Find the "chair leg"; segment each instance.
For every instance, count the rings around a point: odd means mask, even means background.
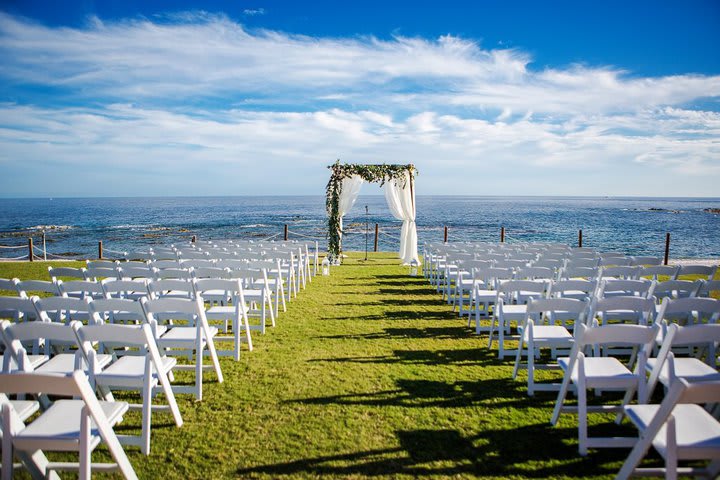
[[[89,480],[91,477],[91,457],[90,434],[90,412],[85,405],[82,410],[80,427],[79,450],[79,480]]]
[[[504,318],[498,318],[498,355],[499,359],[504,359],[505,353],[504,348],[505,326],[505,322]]]
[[[587,447],[587,392],[583,385],[577,385],[578,419],[578,428],[579,454],[582,456],[586,456],[588,452]]]
[[[141,452],[145,455],[150,455],[151,422],[152,412],[152,387],[153,389],[152,375],[145,375],[142,396],[142,409],[141,446]]]
[[[2,464],[5,468],[2,468],[2,480],[11,480],[13,476],[13,450],[12,439],[11,418],[12,411],[9,404],[7,404],[2,407],[3,418],[2,416]]]
[[[665,478],[669,480],[676,480],[677,478],[678,458],[677,453],[676,422],[674,416],[670,415],[667,420],[666,425],[666,438],[667,446],[665,460]]]
[[[516,357],[514,365],[512,377],[514,381],[516,379],[519,371],[521,360],[523,343],[523,339],[521,339],[519,343],[518,348],[516,352]]]

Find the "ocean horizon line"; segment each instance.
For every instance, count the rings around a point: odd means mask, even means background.
[[[7,200],[52,200],[56,199],[69,200],[76,199],[80,200],[101,199],[143,199],[147,198],[180,199],[201,198],[205,199],[234,198],[297,198],[326,197],[323,194],[239,194],[237,195],[153,195],[131,196],[50,196],[6,197],[0,196],[0,201]],[[720,200],[720,196],[716,197],[692,196],[675,196],[671,195],[663,196],[608,195],[507,195],[455,194],[416,194],[416,197],[427,198],[431,197],[452,198],[503,198],[536,199],[546,198],[551,199],[614,199],[621,200],[625,199],[638,200],[671,199],[703,200],[708,201]],[[366,194],[360,193],[360,197],[375,197],[382,198],[383,194]]]

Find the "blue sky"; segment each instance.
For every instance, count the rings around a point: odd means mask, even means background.
[[[0,196],[323,194],[329,166],[335,159],[360,163],[415,163],[420,171],[417,194],[719,196],[720,177],[720,1],[540,2],[479,1],[475,2],[304,2],[258,1],[51,2],[4,0],[0,5]]]

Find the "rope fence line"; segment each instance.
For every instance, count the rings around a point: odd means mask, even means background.
[[[49,257],[53,257],[57,259],[83,259],[86,257],[83,255],[61,255],[53,254],[44,250],[37,246],[33,245],[33,254],[34,258],[41,259],[45,256]]]
[[[0,249],[20,249],[27,248],[27,246],[26,245],[10,246],[0,245]]]
[[[281,233],[277,233],[261,240],[262,241],[267,241],[275,238],[281,235]]]
[[[27,239],[28,245],[0,245],[0,260],[11,260],[15,261],[26,260],[79,260],[93,258],[105,258],[111,260],[124,259],[128,251],[134,251],[134,247],[127,247],[127,251],[108,249],[103,250],[102,241],[98,242],[98,252],[83,254],[57,254],[48,252],[45,243],[45,235],[42,236],[42,246],[32,243],[33,237],[31,233]],[[369,236],[370,245],[374,251],[379,251],[379,244],[386,248],[400,240],[399,227],[392,224],[386,224],[381,229],[379,223],[366,225],[354,224],[341,233],[345,236],[352,236],[350,244],[358,246],[358,237],[364,234]],[[480,241],[496,242],[498,231],[495,227],[459,225],[451,226],[445,225],[441,227],[438,241],[454,241],[468,237],[468,232],[473,232],[472,238],[479,237]],[[282,231],[254,241],[267,242],[277,240],[289,240],[289,236],[301,240],[320,242],[327,240],[327,235],[320,235],[319,227],[308,225],[307,233],[289,229],[286,223]],[[500,226],[500,242],[515,244],[531,241],[538,236],[543,237],[547,236],[542,232],[515,230],[510,235],[505,227]],[[425,225],[426,230],[423,234],[422,242],[436,241],[427,237],[432,237],[437,227],[432,227],[429,231]],[[666,233],[665,244],[665,256],[669,257],[670,235]],[[579,229],[577,239],[577,247],[583,247],[583,230]],[[27,254],[23,255],[9,256],[24,250],[28,253],[28,249],[32,249],[31,258]],[[125,247],[124,243],[132,243],[132,239],[124,239],[122,246]],[[196,235],[192,235],[192,241],[196,240]],[[456,238],[447,238],[450,230],[450,236]],[[139,248],[148,248],[147,244]]]
[[[28,257],[28,255],[27,254],[17,257],[2,257],[2,260],[20,260],[27,259]]]
[[[400,239],[400,235],[399,235],[388,233],[383,229],[379,229],[378,232],[379,234],[384,235],[395,240],[399,240]]]
[[[309,235],[302,234],[294,231],[288,230],[288,234],[292,234],[300,237],[307,238],[314,240],[323,240],[326,238],[324,237],[320,237]]]

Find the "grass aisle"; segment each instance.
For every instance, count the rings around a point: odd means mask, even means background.
[[[279,318],[277,327],[254,337],[255,352],[243,351],[240,363],[225,357],[221,360],[226,383],[216,384],[211,373],[206,376],[203,402],[194,402],[189,395],[178,396],[185,426],[176,429],[165,413],[154,416],[152,451],[148,458],[129,448],[131,463],[142,478],[182,478],[375,477],[398,478],[433,477],[557,478],[568,477],[609,478],[618,470],[628,451],[618,450],[592,451],[586,459],[577,455],[575,418],[567,415],[555,429],[548,424],[555,395],[541,392],[533,399],[526,397],[524,381],[511,380],[512,361],[498,361],[495,351],[487,350],[486,337],[476,337],[421,277],[411,277],[391,254],[373,254],[371,260],[364,263],[356,253],[342,267],[334,268],[330,277],[316,277]]]

